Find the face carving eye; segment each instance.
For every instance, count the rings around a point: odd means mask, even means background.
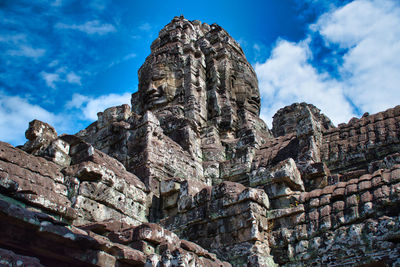
[[[151,80],[153,81],[157,81],[161,80],[165,78],[165,75],[163,74],[155,74],[153,75]]]

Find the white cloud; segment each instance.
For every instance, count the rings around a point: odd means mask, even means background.
[[[46,49],[40,48],[36,48],[28,42],[28,36],[25,34],[18,33],[20,34],[4,34],[0,35],[0,43],[6,44],[8,49],[5,50],[5,55],[12,56],[26,57],[28,58],[37,59],[44,56],[46,52]]]
[[[108,67],[109,67],[109,68],[114,66],[131,59],[135,58],[137,55],[134,53],[130,53],[126,55],[120,59],[115,61],[111,62]]]
[[[62,6],[63,4],[63,0],[56,0],[52,2],[51,5],[51,6],[58,7]]]
[[[40,72],[40,75],[44,81],[45,81],[47,86],[51,88],[56,89],[57,85],[57,83],[67,83],[72,84],[81,85],[81,81],[82,77],[78,75],[74,72],[72,71],[68,72],[68,69],[65,67],[60,67],[53,73],[46,72],[44,71]],[[53,62],[49,64],[53,66]],[[55,63],[58,64],[58,62]]]
[[[81,76],[77,75],[75,72],[71,72],[67,74],[66,78],[68,83],[74,84],[81,85]]]
[[[376,1],[367,1],[359,0],[350,3],[342,8],[326,14],[320,18],[313,28],[320,32],[327,42],[336,44],[348,50],[343,59],[343,64],[339,70],[345,78],[346,94],[361,110],[375,113],[394,106],[400,104],[400,7],[398,3],[384,0]]]
[[[27,37],[26,34],[2,34],[4,35],[0,35],[0,42],[11,44],[13,45],[18,44],[22,42],[26,42]]]
[[[55,26],[56,28],[61,29],[66,29],[77,30],[86,33],[90,35],[105,35],[116,31],[116,29],[113,24],[103,23],[98,20],[94,20],[92,21],[87,21],[86,23],[82,24],[75,24],[69,25],[71,24],[57,23]]]
[[[146,22],[146,23],[141,24],[139,27],[140,30],[145,31],[149,31],[153,28],[152,27],[149,23]]]
[[[107,108],[114,106],[130,103],[131,93],[126,93],[121,95],[116,94],[112,94],[104,95],[94,98],[86,96],[79,94],[74,94],[71,100],[66,104],[66,108],[76,108],[82,110],[83,119],[90,120],[97,120],[97,113],[103,111]]]
[[[59,74],[55,73],[50,73],[42,71],[41,73],[40,71],[40,75],[45,81],[47,86],[52,88],[55,89],[56,87],[56,82],[60,82],[61,80]]]
[[[33,104],[31,99],[18,96],[12,96],[0,90],[0,141],[8,142],[15,146],[24,144],[27,141],[24,135],[29,126],[29,122],[35,119],[40,120],[49,124],[55,128],[58,134],[76,132],[80,130],[83,125],[81,121],[77,120],[75,113],[71,113],[69,109],[67,112],[55,113],[51,112],[36,104]]]
[[[0,91],[0,140],[3,141],[9,142],[15,145],[19,144],[23,144],[26,140],[24,136],[25,131],[28,127],[29,122],[34,119],[37,119],[53,124],[57,122],[57,116],[50,112],[37,105],[30,104],[28,100],[17,96],[10,96],[5,94]]]
[[[318,107],[336,123],[341,122],[349,117],[353,116],[350,105],[346,101],[341,84],[332,79],[326,74],[319,74],[315,68],[308,63],[309,58],[312,56],[309,50],[307,40],[297,44],[281,40],[277,44],[272,53],[271,57],[263,64],[256,64],[255,69],[258,75],[260,91],[262,98],[262,117],[270,127],[272,124],[272,117],[278,109],[296,102],[305,102],[312,103]]]
[[[16,48],[18,49],[11,49],[6,51],[7,54],[11,56],[19,56],[31,58],[36,59],[42,57],[46,52],[46,50],[44,49],[38,48],[34,48],[28,45],[21,45]]]
[[[122,60],[123,61],[125,61],[136,57],[137,55],[135,53],[132,53],[125,55]]]
[[[89,97],[76,93],[74,95],[73,93],[72,99],[69,101],[67,103],[65,107],[68,109],[77,108],[79,109],[83,107],[82,106],[86,104],[90,99]]]
[[[400,104],[400,6],[392,1],[379,1],[356,0],[338,9],[334,9],[320,17],[316,24],[311,26],[312,31],[306,40],[296,43],[291,43],[283,40],[278,41],[269,59],[263,64],[256,64],[255,68],[260,82],[260,90],[263,97],[263,104],[262,115],[271,127],[272,116],[277,109],[295,102],[305,101],[316,105],[336,124],[347,121],[352,117],[354,112],[351,107],[350,101],[362,112],[375,113]],[[309,63],[313,56],[309,45],[313,35],[320,33],[327,45],[334,49],[334,44],[342,49],[347,49],[342,59],[342,65],[338,66],[340,77],[336,78],[317,69]]]
[[[243,49],[245,47],[249,44],[248,43],[244,38],[240,38],[238,39],[237,40],[237,41]]]
[[[48,65],[48,67],[51,67],[52,68],[58,65],[59,64],[59,60],[55,60],[51,61]]]
[[[89,4],[91,8],[97,11],[101,11],[105,10],[107,6],[109,1],[103,0],[91,0]]]

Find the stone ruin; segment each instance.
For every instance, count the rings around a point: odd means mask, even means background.
[[[237,42],[222,27],[176,17],[159,32],[151,47],[151,53],[139,70],[139,91],[132,95],[132,107],[125,105],[109,108],[98,114],[98,120],[75,135],[58,135],[52,126],[36,120],[31,122],[26,133],[27,143],[17,148],[0,141],[0,266],[400,266],[400,106],[372,115],[367,114],[336,126],[312,104],[298,103],[280,109],[274,117],[271,131],[259,117],[260,99],[256,75]]]

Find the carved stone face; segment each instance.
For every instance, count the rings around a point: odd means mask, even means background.
[[[259,90],[257,84],[257,78],[251,74],[247,74],[242,77],[235,78],[235,75],[231,79],[231,88],[233,95],[235,95],[238,106],[247,110],[259,116],[260,108],[260,97]]]
[[[176,93],[177,88],[181,86],[181,80],[176,77],[176,73],[171,69],[167,63],[160,63],[153,66],[152,69],[146,70],[147,72],[144,76],[140,78],[139,91],[143,100],[145,110],[150,110],[156,107],[164,106],[171,102],[174,98]]]
[[[246,109],[253,113],[257,115],[259,115],[260,111],[260,99],[259,90],[257,86],[258,85],[250,84],[249,84],[247,89],[246,92],[247,92],[246,96],[245,109]]]

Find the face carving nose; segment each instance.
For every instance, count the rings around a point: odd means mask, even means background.
[[[166,88],[166,84],[164,83],[163,85],[162,83],[159,87],[158,85],[157,91],[158,89],[159,93],[164,93]]]

